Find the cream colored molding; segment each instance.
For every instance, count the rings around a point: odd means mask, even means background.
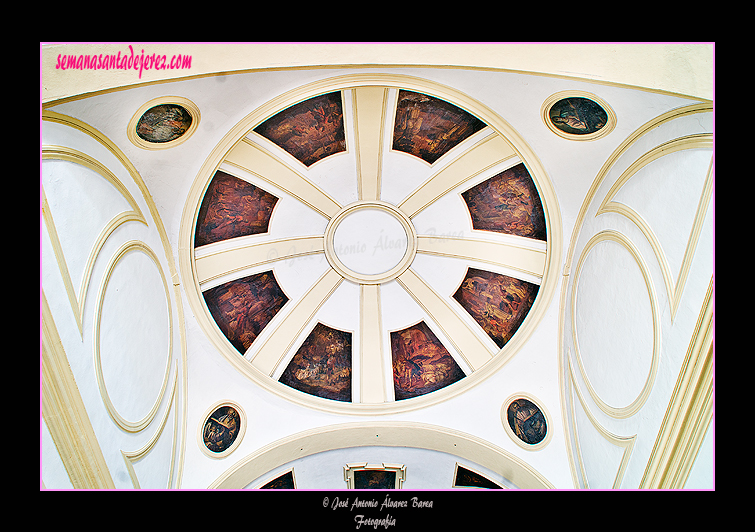
[[[642,488],[680,489],[684,487],[713,416],[713,372],[714,308],[713,295],[715,282],[712,277],[673,393],[640,486]]]
[[[272,70],[355,68],[433,68],[520,73],[557,79],[576,80],[605,85],[712,100],[714,43],[440,43],[434,42],[402,43],[228,43],[132,43],[133,55],[150,54],[165,55],[167,63],[174,55],[191,56],[191,68],[187,70],[147,70],[139,71],[122,69],[100,70],[93,75],[88,71],[71,70],[64,71],[57,68],[59,55],[79,56],[121,53],[128,56],[131,52],[126,44],[80,43],[41,45],[42,100],[47,106],[103,93],[143,86],[213,76]]]
[[[388,95],[388,89],[380,86],[357,88],[353,90],[353,109],[356,146],[358,194],[359,200],[379,200],[381,188],[381,167],[384,125],[386,117],[386,102]]]
[[[234,367],[265,389],[300,404],[328,412],[368,415],[407,411],[446,400],[491,374],[508,361],[521,347],[544,315],[559,280],[560,258],[562,247],[560,214],[556,194],[545,170],[536,155],[512,127],[490,109],[462,92],[434,82],[412,76],[368,72],[344,75],[320,80],[291,90],[269,101],[239,121],[212,150],[201,167],[189,191],[182,216],[179,234],[179,264],[186,287],[186,296],[201,327],[216,347]],[[535,304],[517,333],[505,347],[503,357],[493,357],[497,350],[494,345],[475,366],[478,370],[466,378],[462,386],[450,387],[422,397],[404,401],[379,404],[358,404],[329,401],[299,392],[295,393],[270,379],[270,375],[283,353],[274,354],[272,349],[265,355],[261,370],[236,352],[220,332],[202,298],[193,244],[199,206],[209,182],[222,163],[230,163],[281,188],[330,219],[343,208],[272,151],[267,151],[264,143],[257,144],[246,137],[259,123],[294,104],[323,93],[377,86],[392,89],[401,88],[425,93],[453,103],[479,117],[490,126],[490,143],[508,146],[508,152],[525,162],[541,196],[548,232],[543,270],[543,280]]]
[[[236,166],[281,189],[295,197],[327,218],[331,218],[341,209],[341,205],[301,174],[278,159],[259,145],[251,142],[244,138],[228,153],[224,162]]]
[[[205,455],[215,459],[222,459],[233,453],[239,446],[244,436],[247,426],[247,416],[245,411],[237,402],[229,400],[223,400],[215,402],[211,407],[206,409],[201,418],[201,421],[196,432],[198,446]],[[223,451],[218,453],[210,451],[204,443],[204,427],[211,414],[216,410],[224,406],[229,406],[235,409],[239,415],[239,428],[238,433],[234,441],[228,448]]]
[[[115,253],[107,265],[98,296],[94,327],[94,365],[99,391],[107,411],[113,421],[122,429],[128,432],[139,432],[148,426],[154,418],[161,403],[168,386],[173,349],[173,314],[169,288],[165,274],[154,251],[141,241],[132,240],[124,243]],[[168,312],[168,320],[169,328],[168,332],[169,342],[165,374],[160,391],[151,409],[143,419],[135,422],[129,421],[120,415],[110,399],[105,382],[102,368],[100,348],[100,331],[104,301],[109,280],[116,266],[121,259],[134,250],[142,252],[153,261],[158,270],[164,286]]]
[[[148,455],[158,441],[164,430],[171,411],[176,405],[176,394],[178,374],[178,370],[175,370],[172,382],[170,396],[168,403],[170,406],[167,408],[163,419],[155,433],[145,445],[140,449],[136,451],[120,451],[126,465],[132,484],[135,489],[140,489],[140,484],[136,472],[134,468],[134,464]],[[178,442],[178,416],[177,412],[174,416],[173,452],[171,454],[171,459],[170,466],[166,488],[171,488],[171,480],[173,476],[175,464],[175,453]]]
[[[554,133],[559,136],[568,140],[583,141],[591,141],[599,139],[607,135],[613,131],[617,123],[617,118],[615,113],[609,104],[597,96],[588,92],[576,90],[571,90],[555,93],[545,100],[541,108],[541,117],[546,126]],[[587,99],[595,102],[607,113],[607,121],[605,125],[597,131],[590,134],[579,135],[566,133],[555,126],[550,119],[549,113],[552,106],[560,100],[575,97]]]
[[[386,387],[384,358],[383,349],[381,298],[381,289],[379,284],[361,284],[360,289],[360,344],[359,348],[360,364],[360,403],[382,404],[387,401],[390,396]]]
[[[575,271],[571,294],[571,305],[568,310],[571,314],[572,341],[579,370],[591,397],[603,412],[615,418],[628,418],[638,412],[643,406],[651,392],[657,374],[661,350],[661,333],[660,312],[655,289],[649,270],[638,249],[627,237],[617,231],[609,230],[604,230],[592,237],[584,247]],[[642,273],[647,289],[651,307],[653,334],[653,348],[650,369],[645,384],[637,397],[628,405],[624,407],[615,407],[607,404],[599,396],[590,382],[582,362],[577,335],[576,318],[577,290],[581,269],[587,256],[594,246],[605,241],[612,241],[618,243],[631,254]]]
[[[559,349],[559,377],[560,381],[562,417],[565,433],[570,434],[569,420],[571,417],[566,410],[569,402],[566,396],[567,392],[566,367],[568,361],[565,356],[564,335],[569,282],[568,278],[577,244],[589,207],[594,201],[599,188],[612,168],[623,155],[637,142],[645,135],[660,126],[679,118],[696,114],[712,112],[714,106],[710,103],[699,103],[671,110],[645,123],[626,138],[611,154],[598,172],[583,201],[576,219],[566,254],[562,273],[565,278],[561,288],[558,337]],[[577,487],[576,467],[582,467],[572,460],[573,453],[570,437],[566,442],[574,482]]]
[[[358,284],[379,284],[390,281],[401,275],[407,270],[414,259],[417,249],[417,236],[413,224],[409,218],[403,211],[389,203],[377,200],[366,201],[362,200],[348,205],[331,218],[326,228],[324,237],[325,249],[325,256],[330,264],[343,278],[348,279]],[[406,234],[407,240],[407,250],[398,263],[387,271],[377,274],[362,274],[352,270],[343,264],[336,254],[334,243],[335,232],[343,219],[363,209],[374,209],[386,212],[400,222]]]
[[[470,368],[475,372],[491,361],[497,352],[492,342],[483,341],[451,306],[417,274],[410,268],[396,280],[415,300],[439,327]]]
[[[406,466],[402,464],[390,464],[386,463],[374,464],[370,464],[367,462],[361,462],[357,463],[349,463],[344,466],[344,480],[347,485],[347,489],[355,489],[355,471],[386,471],[395,473],[395,484],[392,489],[401,489],[406,478]]]
[[[632,133],[615,149],[602,166],[592,183],[585,197],[575,222],[568,251],[565,260],[565,267],[568,268],[572,263],[577,239],[587,214],[588,209],[604,180],[611,169],[625,152],[626,152],[643,136],[662,125],[682,117],[699,113],[713,112],[713,105],[709,103],[702,103],[674,109],[650,120]]]
[[[86,154],[68,147],[54,146],[42,146],[42,160],[61,160],[81,165],[94,171],[112,184],[131,206],[131,210],[120,213],[111,219],[100,232],[89,254],[85,267],[78,296],[77,297],[51,212],[43,186],[41,191],[42,197],[42,214],[51,242],[54,253],[78,327],[83,340],[84,306],[94,264],[106,240],[121,225],[130,221],[136,221],[148,225],[136,202],[123,184],[114,174],[98,161]]]
[[[519,446],[528,451],[539,451],[546,447],[551,441],[553,432],[552,417],[542,401],[533,395],[527,392],[519,392],[509,396],[503,403],[500,412],[501,421],[505,431],[510,438]],[[539,408],[546,421],[546,435],[544,439],[536,444],[529,444],[521,440],[511,428],[508,422],[508,407],[512,401],[523,398],[528,400]]]
[[[539,250],[523,245],[517,245],[508,241],[497,241],[472,238],[465,238],[438,236],[418,235],[417,253],[423,253],[432,255],[467,259],[511,268],[542,279],[545,270],[546,256],[545,250]],[[505,256],[505,260],[500,259]]]
[[[185,328],[185,320],[180,286],[181,282],[178,271],[176,267],[170,242],[159,212],[155,203],[144,181],[132,163],[118,147],[107,137],[90,125],[75,118],[47,110],[42,110],[42,121],[63,125],[80,131],[92,138],[108,150],[126,169],[139,189],[148,207],[152,219],[160,239],[172,282],[178,317],[181,346],[181,377],[183,396],[181,402],[182,406],[188,404],[187,371],[187,342]],[[180,487],[183,470],[183,460],[186,442],[186,423],[184,418],[181,427],[182,434],[180,452],[181,460],[178,471],[176,486]]]
[[[136,112],[131,119],[128,124],[126,133],[129,140],[138,147],[148,150],[161,150],[173,148],[189,139],[197,129],[201,118],[200,110],[195,103],[186,98],[178,96],[163,96],[151,100],[143,104]],[[166,104],[174,104],[179,105],[187,110],[192,119],[192,122],[186,132],[176,139],[168,142],[156,143],[146,141],[139,136],[136,131],[137,126],[143,114],[150,109],[156,106]]]
[[[513,454],[489,442],[475,436],[445,427],[412,422],[388,421],[373,421],[364,423],[351,423],[332,425],[311,429],[288,436],[264,446],[243,458],[234,464],[209,485],[209,489],[242,489],[258,478],[287,463],[325,451],[367,446],[410,447],[442,452],[476,463],[500,475],[522,489],[550,489],[555,488],[547,479],[531,466]]]
[[[47,426],[74,489],[113,489],[115,486],[95,434],[72,372],[43,289],[41,291],[42,332],[41,368],[42,418]]]
[[[307,293],[294,303],[290,311],[285,315],[285,319],[278,321],[271,333],[257,349],[253,342],[244,357],[250,361],[254,368],[267,375],[272,376],[303,330],[322,305],[333,293],[343,280],[341,276],[334,270],[329,268],[311,288]]]
[[[398,206],[403,211],[411,218],[414,217],[436,200],[452,190],[465,181],[470,180],[489,169],[516,155],[514,151],[506,139],[499,135],[488,135],[472,146],[463,154],[426,179],[419,187],[402,201]]]
[[[694,218],[693,227],[688,239],[679,273],[673,278],[668,260],[658,239],[651,227],[633,208],[612,200],[622,187],[640,170],[660,157],[683,150],[692,149],[713,149],[713,136],[709,133],[678,138],[655,147],[635,161],[619,178],[610,189],[597,211],[595,216],[611,212],[621,214],[635,223],[649,241],[662,272],[670,304],[672,322],[678,308],[705,217],[712,196],[713,184],[713,156],[711,160],[703,189]]]
[[[198,282],[202,285],[206,283],[253,266],[260,266],[278,261],[321,253],[325,251],[323,236],[310,236],[308,237],[295,237],[259,242],[252,241],[245,237],[239,237],[232,246],[224,249],[212,250],[210,244],[197,249],[196,266]]]
[[[590,410],[576,383],[576,376],[572,365],[569,358],[567,361],[571,385],[582,407],[590,422],[603,438],[612,444],[623,449],[622,459],[617,470],[612,488],[617,489],[621,487],[621,483],[635,444],[637,435],[627,437],[614,434],[604,428],[598,421]],[[579,458],[581,472],[582,470],[585,488],[589,489],[589,482],[585,474],[583,461],[580,453]]]

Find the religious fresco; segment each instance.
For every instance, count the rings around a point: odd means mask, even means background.
[[[352,352],[352,337],[351,333],[334,329],[319,322],[299,349],[279,379],[280,382],[303,392],[323,398],[347,402],[351,402]]]
[[[458,464],[456,471],[456,474],[453,485],[456,487],[469,487],[493,489],[503,489],[502,487],[485,477]]]
[[[192,122],[192,116],[185,108],[177,104],[162,104],[151,108],[144,113],[140,118],[136,126],[136,132],[139,137],[144,140],[151,143],[163,143],[170,142],[177,139],[187,132]]]
[[[528,282],[504,275],[469,267],[466,276],[459,288],[453,296],[475,320],[498,346],[502,348],[514,334],[521,324],[535,301],[539,286]]]
[[[549,118],[554,126],[565,133],[576,135],[588,135],[596,132],[605,126],[608,120],[608,115],[604,109],[598,104],[590,99],[579,97],[569,97],[558,101],[552,105],[548,112]]]
[[[255,339],[288,300],[278,284],[272,271],[266,271],[219,285],[204,292],[203,297],[212,316],[220,329],[235,348],[243,355]]]
[[[512,401],[507,409],[507,419],[511,429],[519,439],[528,444],[536,444],[542,441],[545,437],[547,433],[547,425],[545,417],[539,407],[527,399],[522,398]]]
[[[341,92],[333,92],[308,99],[279,112],[255,128],[254,131],[271,141],[292,155],[308,167],[327,156],[347,150],[346,148]]]
[[[354,470],[354,489],[396,489],[396,471],[376,470]]]
[[[209,185],[204,197],[199,211],[195,236],[195,247],[236,237],[267,232],[273,208],[278,201],[277,197],[246,181],[218,170]]]
[[[447,102],[431,96],[404,90],[399,90],[393,137],[393,149],[414,155],[431,164],[459,143],[486,126],[486,124],[467,112]]]
[[[295,489],[295,485],[294,480],[293,471],[289,471],[285,473],[265,484],[259,489]]]
[[[462,193],[470,213],[474,229],[510,234],[542,240],[546,240],[546,226],[542,203],[534,183],[524,164],[520,163]]]
[[[213,412],[205,422],[203,430],[203,440],[206,447],[212,452],[219,453],[228,449],[234,442],[237,438],[241,422],[240,416],[237,410],[231,406],[221,406]]]
[[[391,345],[395,396],[396,400],[406,399],[429,393],[449,385],[465,377],[464,373],[450,354],[430,329],[424,321],[400,331],[391,332]]]

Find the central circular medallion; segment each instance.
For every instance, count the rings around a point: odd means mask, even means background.
[[[363,284],[376,284],[392,280],[406,270],[413,260],[416,250],[416,234],[413,225],[407,216],[393,205],[379,201],[360,201],[346,207],[331,219],[325,234],[325,253],[332,267],[347,279]]]

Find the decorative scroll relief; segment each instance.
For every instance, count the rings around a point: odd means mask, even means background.
[[[699,249],[698,242],[710,242],[710,209],[713,179],[712,134],[703,132],[707,122],[692,115],[710,112],[710,107],[702,104],[677,109],[653,120],[628,137],[605,164],[584,202],[569,252],[571,258],[564,271],[562,341],[563,395],[572,470],[577,487],[618,488],[639,480],[646,463],[645,447],[634,448],[635,441],[655,440],[665,405],[649,400],[671,392],[668,385],[678,377],[660,372],[681,362],[678,355],[687,348],[684,340],[668,332],[688,324],[691,312],[677,313],[678,309],[697,305],[703,279],[710,280],[712,264],[693,258],[710,256],[710,250]],[[694,287],[694,302],[687,297],[688,286]],[[643,452],[630,463],[631,455]],[[623,426],[629,434],[621,434]]]
[[[179,487],[182,473],[181,447],[184,418],[181,405],[185,403],[184,372],[185,338],[182,326],[183,315],[177,287],[177,277],[168,242],[159,214],[143,181],[130,162],[111,141],[85,123],[50,111],[43,111],[43,137],[75,139],[71,146],[43,146],[43,176],[51,169],[50,181],[43,181],[43,215],[52,250],[42,258],[44,263],[57,266],[63,281],[63,291],[56,289],[54,283],[44,287],[47,298],[59,307],[58,301],[68,299],[82,340],[80,345],[65,345],[67,353],[85,352],[93,357],[94,374],[78,371],[72,363],[77,387],[88,400],[87,408],[101,409],[101,413],[89,416],[96,431],[125,431],[133,434],[110,442],[120,448],[120,460],[107,462],[116,487]],[[76,225],[65,221],[79,216],[95,227],[88,238]],[[85,265],[74,270],[81,273],[81,287],[77,296],[73,286],[70,264]],[[101,182],[88,181],[87,194],[78,192],[77,184],[88,175],[97,176]],[[55,164],[71,164],[72,173],[56,173]],[[58,329],[68,326],[65,319],[56,319]],[[134,200],[133,190],[141,193],[140,204]],[[140,205],[147,205],[150,217],[145,216]],[[104,448],[105,456],[111,457],[113,448]],[[163,246],[161,255],[154,247],[155,242]],[[91,291],[96,295],[87,303],[87,294]],[[87,209],[101,214],[86,216]],[[76,135],[71,135],[67,128],[76,129]]]
[[[672,320],[678,308],[705,217],[712,196],[713,174],[712,135],[696,135],[676,139],[652,149],[641,157],[626,170],[613,185],[595,215],[612,212],[621,214],[636,224],[651,244],[656,259],[662,270],[664,282],[671,305]],[[633,201],[628,193],[622,198],[622,192],[627,188],[630,181],[638,181],[642,170],[655,161],[661,162],[661,158],[673,159],[671,171],[665,173],[668,177],[662,181],[671,181],[667,188],[657,195],[658,206],[644,205],[642,199]],[[671,261],[669,247],[685,241],[678,238],[661,238],[663,229],[679,224],[683,220],[691,220],[688,235],[682,252],[672,253],[678,259]],[[698,199],[680,211],[680,195],[674,192],[680,188],[693,189],[698,186],[700,191]],[[672,268],[672,264],[677,264],[677,270]],[[674,154],[685,156],[681,159]],[[696,150],[691,153],[684,150]],[[640,205],[633,208],[631,204]],[[655,217],[656,223],[651,222]]]
[[[90,156],[72,148],[57,146],[42,146],[42,156],[43,164],[42,209],[43,220],[52,244],[54,253],[80,333],[83,335],[83,322],[84,306],[95,260],[108,237],[122,224],[133,221],[148,225],[136,202],[121,181],[109,170]],[[130,208],[114,215],[110,213],[101,213],[104,218],[111,217],[101,225],[86,256],[77,249],[70,250],[68,260],[60,238],[81,241],[81,229],[72,228],[75,234],[59,234],[51,207],[45,191],[45,186],[56,189],[55,199],[57,200],[57,189],[62,188],[62,194],[69,194],[75,187],[67,178],[68,172],[55,173],[55,161],[64,161],[78,165],[80,170],[87,169],[94,172],[115,189]],[[96,187],[97,183],[92,183],[74,167],[72,176],[76,180],[86,180],[86,187]],[[82,217],[80,209],[74,219],[85,220],[90,232],[93,226],[93,216]],[[66,220],[72,216],[68,212],[72,204],[69,199],[68,209],[62,208],[58,216]],[[74,280],[78,276],[80,280],[78,295],[74,287]],[[99,187],[100,193],[110,195],[106,185]],[[91,205],[91,210],[103,210],[101,205]],[[72,201],[79,203],[82,197],[74,197]],[[110,205],[119,203],[116,199],[106,203]],[[62,178],[64,182],[57,184],[53,182]],[[66,229],[72,227],[66,223]]]
[[[622,487],[622,481],[636,442],[637,435],[627,436],[620,436],[605,429],[590,410],[585,399],[579,390],[578,379],[572,364],[569,358],[568,363],[568,381],[567,389],[569,401],[571,405],[570,423],[577,446],[577,459],[583,484],[577,486],[582,488],[615,489]],[[614,469],[602,468],[598,474],[586,470],[586,465],[583,456],[597,456],[605,454],[614,454],[613,461]],[[615,453],[600,448],[602,443],[614,448]],[[613,479],[605,478],[608,469],[615,471]],[[587,435],[588,430],[598,435],[597,441]],[[597,476],[602,478],[591,483],[589,479]],[[581,432],[578,427],[583,427]]]
[[[138,432],[148,425],[155,416],[168,384],[173,346],[171,327],[173,313],[168,283],[155,252],[140,241],[128,241],[116,252],[108,265],[99,293],[94,327],[95,331],[94,353],[96,374],[101,395],[110,416],[118,426],[129,432]],[[132,412],[141,407],[145,397],[133,395],[133,389],[156,398],[140,421],[129,420],[119,412],[125,407]],[[154,370],[164,365],[163,376]],[[150,265],[156,267],[157,277],[150,270]],[[137,285],[132,281],[137,278],[141,281]]]
[[[571,327],[575,357],[591,397],[595,400],[602,411],[614,417],[628,417],[636,413],[648,398],[657,374],[661,345],[660,313],[654,286],[647,267],[633,243],[620,233],[608,230],[597,234],[589,241],[582,252],[573,276],[570,313],[572,322]],[[595,385],[591,383],[580,348],[578,318],[580,307],[577,293],[580,286],[582,270],[591,251],[602,242],[615,242],[628,251],[631,258],[635,261],[641,272],[650,303],[650,314],[652,337],[650,362],[645,381],[636,397],[629,404],[622,406],[610,405],[597,393]],[[617,350],[633,360],[627,362],[627,369],[636,366],[636,359],[639,355],[636,351],[638,343],[632,342],[634,331],[628,331],[624,338],[609,337],[602,343],[596,342],[594,356],[599,357],[602,365],[601,377],[613,371],[607,367],[611,354],[604,351],[611,349]],[[622,311],[622,304],[629,304],[633,301],[613,299],[613,305],[608,305],[609,309],[615,309],[604,327],[597,327],[589,329],[592,336],[611,335],[617,327],[622,328],[622,324],[633,324],[642,318],[633,306],[626,315]],[[602,310],[593,308],[598,304],[594,296],[586,303],[588,310],[581,313],[599,314]],[[628,375],[622,375],[621,380],[605,386],[606,391],[619,386],[626,388]],[[607,259],[607,263],[615,267],[621,263]],[[597,288],[598,292],[611,288],[600,284]],[[625,351],[622,342],[628,341],[631,347]],[[621,366],[620,361],[615,361],[618,366],[610,366],[614,369]],[[602,279],[596,274],[595,279]]]

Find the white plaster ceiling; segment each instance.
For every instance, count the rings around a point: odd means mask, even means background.
[[[163,221],[174,257],[178,262],[181,224],[187,200],[197,173],[224,136],[248,115],[276,97],[313,82],[345,74],[378,73],[410,76],[448,86],[489,108],[511,126],[539,159],[557,195],[557,205],[551,205],[561,227],[560,257],[567,248],[577,215],[589,188],[605,161],[627,136],[649,120],[672,109],[693,103],[687,98],[624,87],[509,72],[435,68],[374,68],[352,69],[306,69],[267,71],[218,76],[130,88],[52,106],[50,110],[85,121],[115,143],[135,166],[147,186]],[[562,434],[542,452],[528,453],[502,437],[499,413],[504,398],[519,390],[536,395],[548,410],[559,434],[562,428],[558,359],[559,284],[530,339],[503,368],[452,399],[414,412],[392,414],[393,419],[441,424],[493,441],[540,470],[547,471],[549,480],[560,487],[572,484]],[[247,404],[259,429],[247,435],[240,456],[278,439],[302,430],[353,417],[321,413],[256,389],[219,356],[191,313],[186,313],[189,371],[189,434],[193,432],[208,404],[226,397]],[[189,140],[171,149],[155,151],[141,149],[127,139],[126,128],[137,109],[151,99],[167,95],[180,96],[195,102],[201,113],[200,126]],[[608,136],[592,142],[571,142],[552,133],[540,119],[542,103],[553,94],[567,89],[593,93],[610,105],[617,117],[616,127]],[[310,287],[328,265],[313,256],[288,261],[276,270],[286,293],[293,297]],[[465,216],[449,195],[414,220],[419,231],[443,234],[459,232]],[[468,263],[458,260],[418,256],[413,266],[435,286],[450,290],[459,284]],[[394,283],[382,287],[383,313],[386,329],[398,328],[425,315]],[[344,283],[322,309],[322,320],[349,330],[358,330],[355,287]],[[301,223],[323,232],[327,221],[293,202],[287,202],[270,237],[297,234]],[[347,165],[352,163],[350,156],[321,163],[313,173],[315,179],[338,175],[331,194],[344,204],[356,199],[356,190],[349,184]],[[190,445],[186,454],[185,480],[206,486],[224,470],[224,464],[217,462],[206,464]],[[385,183],[400,182],[399,177],[412,174],[421,183],[429,168],[405,157],[399,161],[388,159],[383,169]],[[626,293],[643,280],[629,271],[628,278],[616,271],[612,277],[599,280]],[[611,305],[605,298],[579,320],[580,334],[600,327],[601,305]],[[402,196],[412,185],[386,186],[386,201]],[[589,357],[587,372],[602,371]],[[166,339],[156,336],[149,341],[162,345]],[[626,402],[632,398],[616,395],[616,403]],[[145,409],[135,403],[128,408]]]

